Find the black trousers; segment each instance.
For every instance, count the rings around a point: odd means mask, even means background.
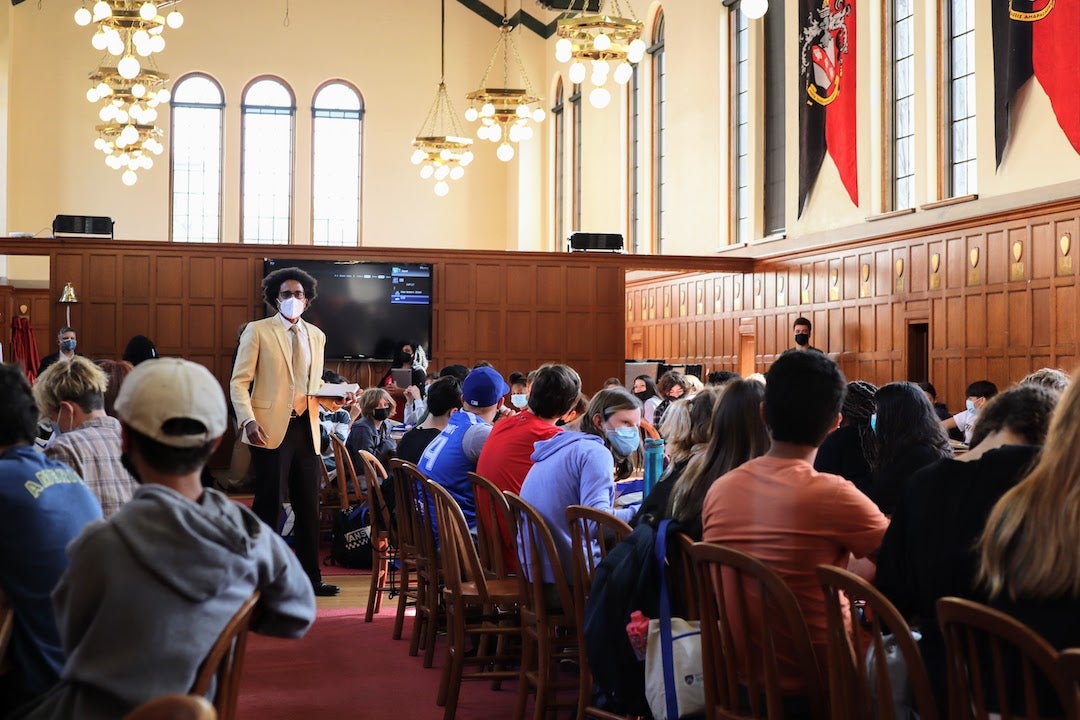
[[[318,491],[321,459],[313,446],[309,420],[306,413],[290,420],[284,439],[276,449],[267,449],[251,445],[251,458],[254,475],[254,497],[252,511],[276,532],[278,528],[284,489],[287,485],[294,516],[295,552],[304,570],[314,585],[322,581],[318,554],[319,528]]]

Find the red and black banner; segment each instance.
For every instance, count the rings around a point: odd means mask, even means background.
[[[799,216],[803,211],[809,193],[818,175],[826,152],[831,156],[839,172],[840,178],[853,203],[858,207],[857,162],[857,114],[856,21],[854,0],[799,0],[800,32],[800,109]]]
[[[992,22],[995,82],[995,132],[997,165],[1000,165],[1009,138],[1012,102],[1018,89],[1034,74],[1049,98],[1059,125],[1075,150],[1080,153],[1080,23],[1080,4],[1072,0],[992,0]]]

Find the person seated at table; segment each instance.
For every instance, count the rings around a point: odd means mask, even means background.
[[[1080,646],[1080,524],[1076,519],[1080,504],[1080,402],[1080,387],[1072,381],[1055,409],[1045,443],[1035,466],[1027,476],[1000,498],[991,511],[978,543],[979,564],[976,580],[984,602],[1012,616],[1046,639],[1054,647],[1060,649]],[[1061,716],[1054,692],[1038,683],[1036,687],[1045,718]],[[1018,685],[1009,692],[1012,697],[1023,697],[1019,690],[1019,672],[1012,668],[1009,678]]]
[[[691,385],[683,373],[676,371],[668,371],[661,376],[657,384],[657,391],[663,400],[655,407],[652,423],[657,429],[662,425],[664,416],[670,404],[689,393],[691,389]]]
[[[920,646],[940,708],[946,708],[946,667],[944,641],[937,622],[936,603],[939,598],[949,596],[973,598],[974,578],[978,560],[974,547],[993,505],[1029,471],[1046,437],[1057,396],[1041,387],[1020,385],[997,396],[984,407],[974,429],[972,450],[958,457],[941,459],[912,475],[898,504],[878,555],[875,584],[906,617],[917,621],[922,633]]]
[[[841,426],[827,437],[819,450],[814,462],[815,469],[821,472],[839,475],[852,482],[865,494],[870,489],[872,474],[872,462],[877,445],[870,421],[876,410],[874,398],[878,389],[875,385],[862,381],[848,382],[843,406]]]
[[[356,419],[350,409],[346,409],[346,397],[343,390],[341,396],[329,397],[319,397],[320,454],[324,464],[329,472],[336,472],[336,461],[334,455],[334,446],[331,438],[335,437],[342,442],[347,442],[352,422]],[[343,377],[327,369],[323,374],[324,383],[335,384],[347,382]],[[359,416],[359,407],[354,410]]]
[[[655,409],[662,401],[657,389],[656,383],[653,377],[648,375],[642,374],[635,377],[632,389],[633,394],[643,403],[643,420],[653,425]]]
[[[966,390],[965,410],[941,422],[946,431],[957,429],[964,434],[964,442],[970,446],[972,433],[979,410],[993,397],[999,392],[997,386],[989,380],[980,380],[969,384]]]
[[[589,396],[582,392],[579,392],[573,404],[555,423],[555,425],[565,430],[580,431],[581,425],[581,420],[587,409],[589,401]]]
[[[352,462],[359,476],[362,476],[362,465],[359,454],[362,450],[373,454],[384,466],[394,454],[396,447],[394,439],[390,437],[390,425],[388,421],[396,406],[396,402],[386,390],[379,387],[366,389],[359,398],[360,416],[352,425],[346,443]]]
[[[628,522],[633,516],[637,508],[615,508],[614,503],[614,481],[628,477],[632,469],[628,458],[640,445],[641,402],[624,388],[613,388],[600,391],[593,397],[582,420],[582,432],[562,432],[547,440],[536,443],[532,458],[534,464],[527,474],[521,488],[521,497],[535,507],[548,524],[565,571],[569,573],[572,567],[570,529],[564,512],[568,506],[577,504],[600,509]],[[542,571],[543,582],[554,583],[550,564],[545,562]]]
[[[439,435],[449,422],[451,415],[462,408],[462,396],[461,383],[454,376],[444,376],[432,383],[428,388],[427,403],[427,416],[421,424],[408,431],[397,443],[396,457],[416,465],[432,440]]]

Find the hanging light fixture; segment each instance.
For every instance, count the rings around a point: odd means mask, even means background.
[[[458,180],[463,176],[467,165],[472,162],[474,156],[470,149],[472,140],[464,134],[445,85],[445,0],[442,0],[441,33],[441,68],[440,81],[436,96],[420,129],[413,141],[412,164],[420,166],[420,177],[424,179],[435,178],[434,192],[440,197],[448,194],[450,186],[448,180]]]
[[[165,49],[164,29],[178,29],[184,24],[184,17],[175,7],[180,0],[163,0],[157,3],[143,0],[97,0],[89,10],[84,3],[74,14],[76,25],[87,26],[94,22],[96,30],[91,39],[92,47],[107,53],[100,67],[89,75],[90,86],[85,95],[89,102],[100,105],[98,116],[102,123],[96,127],[98,134],[93,146],[105,154],[105,162],[111,168],[123,171],[122,180],[126,185],[136,184],[138,170],[152,168],[152,156],[160,155],[165,148],[160,139],[164,134],[155,124],[158,114],[157,107],[171,98],[166,85],[169,76],[151,67],[153,55]],[[119,58],[109,62],[108,57]]]
[[[499,159],[506,162],[512,159],[515,153],[513,145],[531,138],[534,132],[530,123],[540,123],[547,117],[539,98],[535,95],[514,41],[505,0],[503,6],[503,19],[498,42],[493,50],[478,89],[466,95],[469,105],[465,113],[466,120],[480,123],[476,133],[478,138],[499,144],[496,154]],[[501,53],[503,74],[501,87],[488,87],[488,78]],[[524,88],[511,88],[511,62],[515,66]]]
[[[582,84],[590,69],[593,88],[589,94],[590,103],[596,108],[605,108],[612,98],[607,84],[610,77],[618,85],[625,85],[632,76],[633,66],[643,59],[647,46],[641,38],[643,23],[637,20],[629,3],[624,4],[621,0],[602,0],[596,12],[588,12],[586,5],[590,0],[581,0],[581,10],[574,11],[574,3],[557,22],[555,57],[561,63],[571,63],[568,74],[571,83]]]

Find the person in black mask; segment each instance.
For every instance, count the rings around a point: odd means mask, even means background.
[[[358,454],[361,450],[368,451],[377,457],[384,466],[390,458],[394,456],[396,451],[396,442],[389,436],[390,424],[388,420],[396,407],[396,402],[387,391],[381,388],[370,388],[362,393],[358,401],[361,416],[352,424],[346,443],[353,465],[359,471],[363,467]]]
[[[810,320],[804,317],[798,317],[793,324],[793,328],[795,344],[794,349],[798,351],[816,351],[817,349],[810,345],[810,341],[812,329],[812,325]]]
[[[655,381],[653,377],[648,375],[640,375],[635,377],[632,389],[633,394],[643,403],[643,420],[652,423],[654,419],[654,413],[657,406],[662,400],[657,391]]]

